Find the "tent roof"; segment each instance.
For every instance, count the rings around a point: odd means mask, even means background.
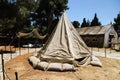
[[[86,27],[80,28],[76,28],[77,32],[81,35],[85,35],[90,34],[88,35],[101,34],[106,34],[104,33],[108,32],[108,30],[113,26],[111,25],[103,25],[105,26],[100,26]]]
[[[79,35],[73,26],[68,18],[64,12],[63,15],[62,15],[60,20],[59,20],[58,24],[54,30],[52,34],[49,38],[46,44],[42,50],[41,51],[42,58],[43,57],[51,58],[52,59],[56,57],[59,58],[74,59],[72,60],[81,58],[91,55],[88,53],[90,53],[89,49],[80,37]]]

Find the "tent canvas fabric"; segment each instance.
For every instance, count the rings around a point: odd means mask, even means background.
[[[42,40],[43,39],[48,35],[46,34],[43,36],[40,35],[37,28],[34,29],[30,32],[29,33],[19,32],[18,33],[17,37],[21,38],[22,37],[27,37],[27,38],[32,36],[36,36],[35,37]]]
[[[91,53],[88,47],[87,46],[80,37],[75,29],[69,20],[65,13],[63,13],[56,27],[52,33],[48,40],[41,50],[38,52],[36,56],[31,56],[29,59],[29,60],[33,65],[33,67],[37,68],[41,68],[41,67],[45,69],[49,68],[50,69],[55,70],[59,68],[60,66],[59,67],[56,65],[61,65],[61,67],[62,69],[59,70],[65,70],[67,67],[67,70],[73,70],[73,67],[75,67],[75,65],[80,66],[85,65],[90,63],[91,57]],[[65,69],[63,68],[66,67]],[[48,66],[45,66],[46,65]]]
[[[117,32],[115,30],[112,25],[104,25],[102,26],[95,26],[91,27],[93,26],[89,27],[77,28],[76,29],[80,36],[81,35],[98,35],[99,36],[101,34],[105,35],[104,36],[104,43],[103,47],[108,47],[109,43],[109,38],[110,40],[109,36],[112,35],[114,36],[114,43],[117,43],[118,39],[117,41],[118,37]]]

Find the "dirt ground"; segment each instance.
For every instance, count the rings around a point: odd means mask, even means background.
[[[62,72],[50,71],[45,71],[34,69],[33,68],[29,63],[28,58],[28,57],[32,55],[33,53],[29,54],[27,54],[19,56],[9,61],[5,64],[5,67],[6,73],[10,80],[16,80],[15,77],[15,72],[19,73],[18,74],[18,76],[19,80],[120,80],[120,60],[112,59],[108,58],[100,57],[99,58],[101,61],[103,65],[103,67],[101,67],[93,66],[89,65],[85,67],[79,67],[78,70],[73,72],[73,71]]]

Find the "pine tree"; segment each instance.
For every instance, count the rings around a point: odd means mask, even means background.
[[[89,27],[90,26],[90,22],[91,21],[87,20],[87,26],[85,27]]]
[[[118,32],[119,31],[120,33],[120,11],[119,14],[118,13],[117,18],[114,18],[114,22],[116,23],[113,24],[116,31]]]
[[[50,35],[52,31],[56,25],[58,20],[59,20],[60,17],[63,12],[69,8],[67,6],[68,0],[40,0],[39,8],[36,10],[37,14],[38,14],[36,18],[38,21],[36,22],[41,23],[40,26],[45,26],[48,28],[48,32]]]
[[[82,21],[81,27],[87,27],[87,25],[86,18],[83,18],[83,23]]]
[[[91,23],[91,26],[98,26],[102,24],[100,23],[96,13],[95,14],[95,15]]]

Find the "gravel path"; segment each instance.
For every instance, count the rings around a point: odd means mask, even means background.
[[[102,52],[99,52],[93,51],[92,55],[93,54],[96,56],[100,56],[110,58],[119,59],[120,61],[120,54],[116,54],[106,53],[106,54]]]

